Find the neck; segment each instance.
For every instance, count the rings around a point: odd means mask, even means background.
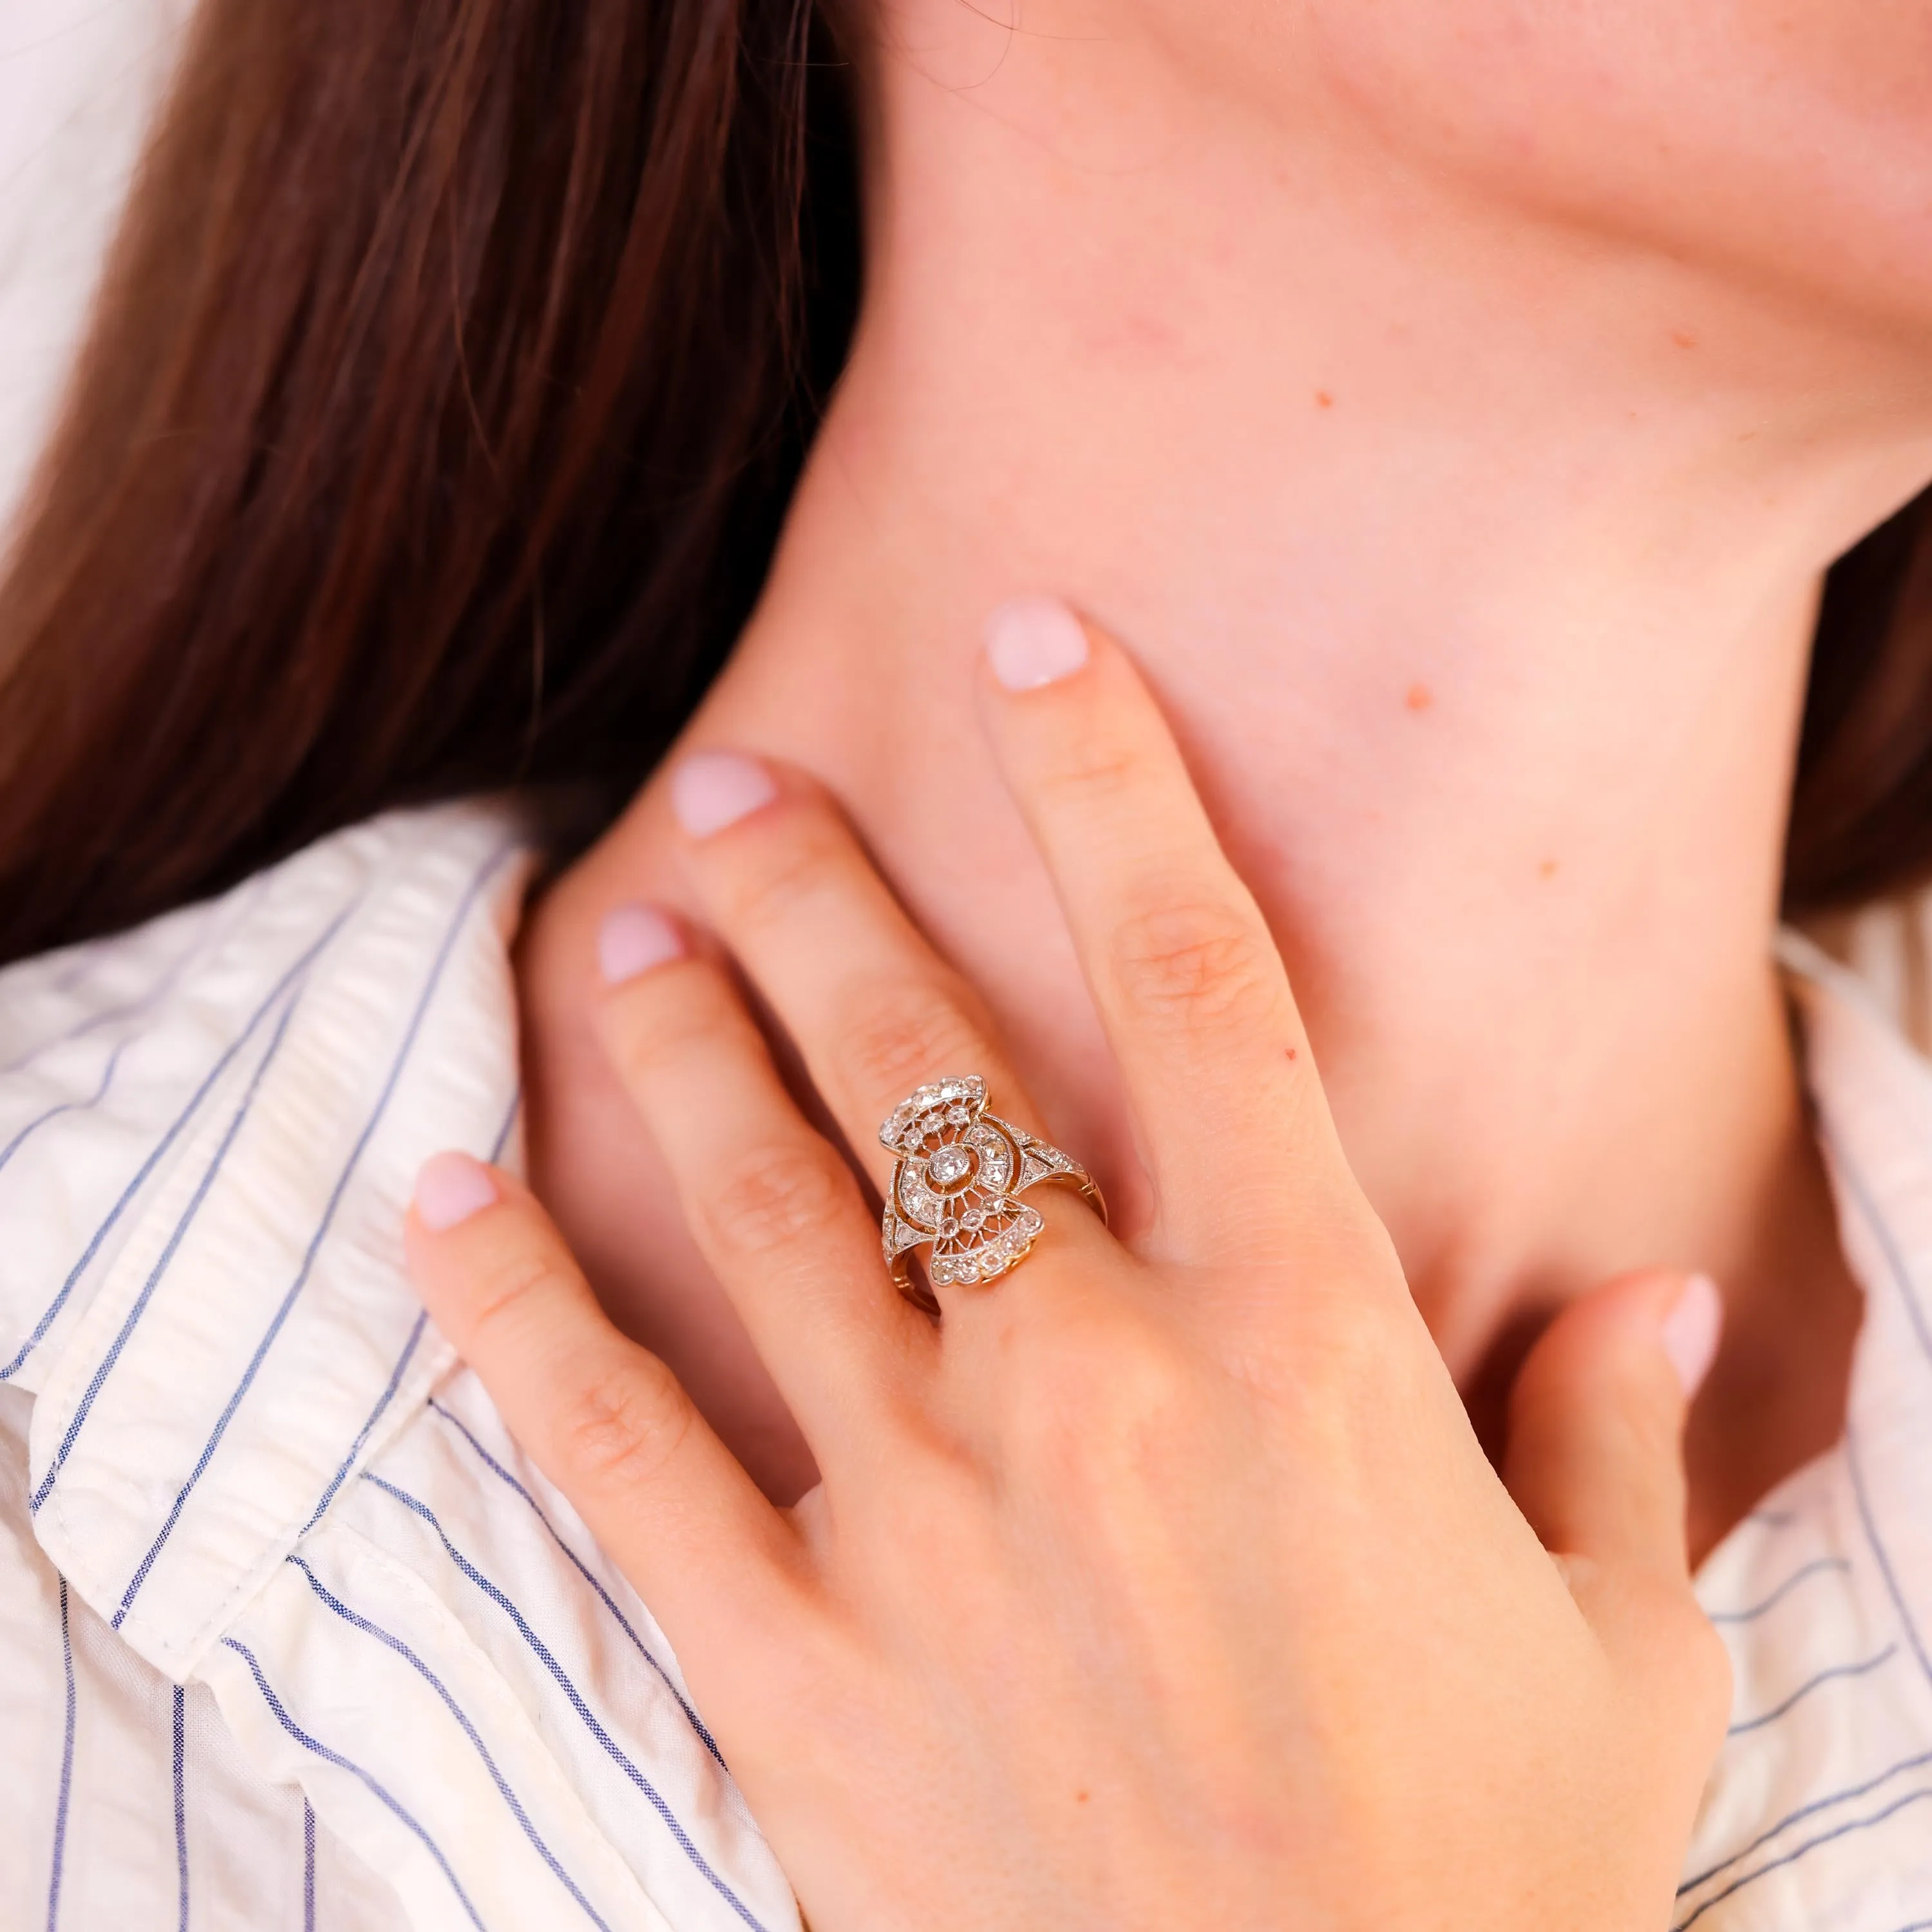
[[[1279,934],[1351,1159],[1392,1234],[1453,1372],[1474,1387],[1525,1317],[1628,1266],[1702,1265],[1730,1286],[1734,1334],[1761,1304],[1788,1336],[1799,1304],[1846,1334],[1828,1202],[1808,1144],[1770,955],[1785,804],[1819,576],[1828,560],[1909,492],[1928,464],[1925,423],[1891,434],[1900,384],[1884,345],[1824,340],[1822,323],[1623,243],[1408,173],[1320,102],[1289,133],[1188,89],[1163,54],[1148,75],[1016,40],[994,82],[964,86],[956,48],[881,62],[867,310],[759,612],[692,734],[795,760],[830,782],[926,929],[988,993],[1058,1131],[1131,1203],[1135,1177],[1107,1060],[1042,878],[976,737],[968,682],[981,616],[1004,597],[1040,588],[1070,597],[1127,641],[1166,700],[1226,838]],[[554,904],[568,943],[531,951],[581,985],[589,922],[619,890],[671,890],[653,788]],[[992,830],[968,845],[951,834],[962,808]],[[1835,1404],[1811,1405],[1810,1432],[1836,1428]]]

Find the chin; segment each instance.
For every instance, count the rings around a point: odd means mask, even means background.
[[[1545,215],[1766,292],[1780,292],[1856,323],[1932,336],[1932,0],[1862,5],[1842,0],[1636,0],[1612,9],[1583,0],[1313,0],[1303,58],[1276,66],[1360,120],[1379,144],[1420,167]],[[1306,112],[1306,96],[1280,109]]]

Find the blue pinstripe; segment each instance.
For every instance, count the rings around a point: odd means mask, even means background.
[[[232,1042],[220,1054],[188,1102],[146,1156],[101,1222],[96,1228],[56,1295],[12,1360],[0,1369],[0,1383],[12,1378],[43,1341],[114,1226],[201,1106],[218,1081],[290,988],[327,946],[362,900],[360,894],[334,916],[314,942],[286,970]]]
[[[457,938],[489,880],[516,848],[506,841],[474,874],[451,919],[374,1107],[337,1180],[295,1279],[284,1294],[205,1444],[134,1574],[110,1622],[118,1630],[178,1520],[306,1284],[360,1160],[389,1105],[438,988]]]
[[[1900,1761],[1864,1782],[1808,1802],[1785,1815],[1738,1851],[1681,1883],[1676,1891],[1679,1898],[1694,1891],[1738,1864],[1796,1824],[1836,1806],[1866,1796],[1904,1773],[1932,1763],[1932,1750]]]
[[[476,1932],[488,1932],[484,1922],[441,1848],[414,1816],[370,1773],[348,1758],[325,1745],[298,1726],[271,1688],[254,1654],[237,1640],[225,1636],[220,1640],[222,1646],[242,1657],[268,1709],[286,1734],[314,1755],[356,1778],[425,1847],[439,1866]]]
[[[238,913],[232,908],[226,920],[211,915],[191,941],[141,994],[118,1006],[95,1010],[76,1024],[43,1041],[0,1069],[0,1079],[21,1071],[53,1048],[81,1038],[116,1019],[132,1017],[151,1010],[178,982],[189,965],[206,954],[238,922]],[[268,874],[262,873],[248,882],[239,902],[244,906],[260,896]],[[98,962],[82,962],[82,971],[62,976],[54,990],[64,994],[85,975],[85,968]]]
[[[258,1095],[263,1079],[282,1042],[299,998],[298,994],[285,1008],[234,1114],[162,1252],[82,1394],[43,1478],[30,1500],[30,1514],[42,1508],[122,1353],[151,1301],[160,1282],[203,1204]]]
[[[70,1099],[54,1104],[21,1126],[0,1151],[0,1170],[4,1170],[28,1139],[44,1126],[68,1113],[88,1111],[98,1105],[107,1093],[122,1058],[132,1041],[128,1038],[118,1042],[104,1064],[101,1075],[93,1093],[85,1099]]]
[[[1871,1816],[1848,1822],[1821,1834],[1743,1876],[1705,1900],[1674,1927],[1672,1932],[1684,1932],[1713,1908],[1774,1871],[1789,1867],[1824,1845],[1882,1825],[1900,1811],[1932,1797],[1932,1786],[1909,1792]]]
[[[459,1418],[432,1396],[428,1405],[431,1411],[458,1432],[484,1464],[527,1504],[555,1544],[594,1592],[632,1646],[674,1696],[697,1735],[722,1767],[725,1762],[712,1734],[661,1661],[645,1643],[601,1581],[571,1546],[526,1487],[486,1448]]]
[[[495,1164],[500,1160],[521,1108],[524,1096],[520,1084],[514,1091],[488,1156],[490,1163]]]
[[[178,1871],[178,1932],[188,1932],[190,1902],[189,1866],[187,1837],[185,1760],[185,1693],[181,1684],[172,1686],[172,1755],[173,1811]]]
[[[1804,1564],[1755,1605],[1742,1610],[1708,1612],[1709,1622],[1718,1625],[1740,1625],[1752,1622],[1772,1610],[1794,1588],[1814,1575],[1829,1572],[1849,1573],[1852,1565],[1844,1558],[1824,1556]]]
[[[1821,1127],[1821,1136],[1837,1168],[1877,1243],[1928,1364],[1932,1364],[1932,1339],[1909,1267],[1859,1170],[1840,1144]],[[1860,1463],[1856,1429],[1848,1420],[1844,1436],[1844,1454],[1863,1529],[1916,1659],[1929,1684],[1932,1682],[1932,1658],[1901,1587],[1873,1514]]]
[[[427,1312],[417,1316],[383,1390],[326,1485],[312,1513],[297,1535],[306,1536],[322,1516],[340,1489],[380,1419],[393,1400],[426,1329]],[[515,1090],[487,1159],[494,1164],[500,1159],[521,1106],[520,1087]]]
[[[1897,1654],[1898,1647],[1894,1642],[1872,1657],[1856,1663],[1831,1666],[1816,1673],[1773,1708],[1750,1719],[1731,1725],[1726,1736],[1734,1738],[1755,1731],[1781,1718],[1815,1690],[1831,1682],[1864,1676],[1882,1666]]]
[[[69,1590],[65,1578],[61,1578],[58,1592],[64,1684],[64,1716],[62,1753],[54,1824],[46,1924],[47,1932],[58,1932],[61,1889],[63,1883],[66,1835],[72,1795],[77,1712],[76,1686],[70,1630]]]
[[[362,1479],[402,1504],[430,1526],[457,1569],[502,1611],[560,1688],[595,1740],[652,1807],[694,1866],[753,1932],[766,1932],[762,1924],[706,1861],[666,1801],[605,1730],[573,1682],[510,1598],[469,1560],[448,1536],[433,1510],[418,1499],[370,1472]]]
[[[304,1841],[303,1917],[304,1932],[316,1932],[316,1820],[313,1807],[305,1796],[303,1802]]]
[[[1875,1239],[1922,1352],[1932,1363],[1932,1334],[1906,1260],[1857,1165],[1821,1121],[1816,1126],[1835,1168]],[[1672,1929],[1683,1932],[1720,1904],[1772,1872],[1790,1868],[1821,1847],[1882,1824],[1898,1813],[1932,1796],[1932,1786],[1910,1791],[1872,1814],[1837,1825],[1738,1878],[1702,1902]],[[1932,1664],[1873,1514],[1862,1470],[1856,1428],[1848,1422],[1843,1444],[1846,1466],[1864,1533],[1919,1667],[1932,1682]],[[1679,1888],[1680,1897],[1742,1862],[1757,1849],[1803,1819],[1868,1793],[1891,1779],[1932,1761],[1932,1751],[1904,1760],[1863,1784],[1798,1808],[1742,1850]],[[1808,1684],[1776,1711],[1732,1730],[1748,1730],[1775,1717],[1812,1687]],[[1842,1667],[1823,1676],[1846,1674],[1848,1669],[1874,1668],[1898,1650],[1895,1643],[1862,1666]],[[1787,1526],[1788,1520],[1766,1512],[1760,1518],[1772,1528]]]
[[[298,1538],[307,1535],[325,1513],[340,1490],[379,1421],[392,1402],[428,1326],[427,1311],[417,1315],[382,1393],[323,1490],[312,1512],[298,1533]]]
[[[534,1849],[599,1932],[611,1932],[605,1920],[599,1915],[542,1838],[474,1725],[439,1676],[407,1643],[352,1610],[326,1588],[303,1558],[293,1555],[287,1560],[302,1573],[317,1598],[342,1621],[379,1642],[412,1666],[433,1690],[469,1738],[502,1798]]]

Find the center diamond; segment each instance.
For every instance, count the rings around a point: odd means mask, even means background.
[[[929,1185],[942,1190],[952,1189],[968,1178],[976,1164],[974,1156],[966,1147],[956,1144],[941,1147],[932,1155],[926,1166]]]

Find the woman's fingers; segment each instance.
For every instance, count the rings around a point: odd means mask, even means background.
[[[462,1154],[445,1154],[424,1164],[406,1233],[411,1273],[434,1320],[485,1385],[515,1438],[573,1504],[684,1650],[688,1632],[712,1631],[725,1618],[745,1637],[770,1630],[788,1609],[798,1554],[790,1530],[714,1435],[667,1367],[610,1324],[547,1215],[517,1181]]]
[[[1513,1392],[1504,1473],[1510,1493],[1547,1550],[1563,1561],[1574,1596],[1605,1646],[1692,1714],[1683,1700],[1699,1700],[1708,1721],[1720,1730],[1729,1693],[1723,1648],[1690,1591],[1682,1442],[1687,1409],[1715,1353],[1723,1318],[1719,1292],[1707,1277],[1654,1270],[1620,1277],[1572,1304],[1553,1322],[1526,1361]]]
[[[1722,1304],[1708,1278],[1655,1270],[1622,1276],[1570,1305],[1550,1325],[1526,1360],[1512,1390],[1505,1478],[1514,1498],[1549,1550],[1688,1580],[1682,1436],[1688,1402],[1708,1367],[1718,1339]]]
[[[1325,1105],[1280,956],[1258,907],[1222,851],[1172,738],[1149,694],[1119,648],[1057,602],[1028,598],[998,611],[988,626],[985,686],[990,735],[1010,786],[1049,868],[1126,1088],[1160,1198],[1161,1222],[1197,1257],[1280,1232],[1285,1154],[1336,1155]]]
[[[599,957],[609,989],[598,1009],[597,1026],[613,1064],[664,1155],[692,1235],[727,1292],[823,1468],[842,1442],[878,1424],[931,1354],[930,1330],[898,1297],[881,1264],[878,1224],[844,1158],[808,1124],[786,1090],[764,1042],[726,974],[715,962],[691,955],[676,926],[654,908],[630,904],[606,916]]]
[[[820,789],[734,752],[703,751],[687,757],[672,775],[672,803],[686,836],[685,862],[712,927],[748,975],[800,1051],[814,1086],[862,1162],[883,1183],[893,1162],[876,1137],[880,1121],[916,1088],[936,1078],[983,1074],[994,1110],[1036,1132],[1040,1126],[975,994],[934,952],[882,881],[843,817]]]

